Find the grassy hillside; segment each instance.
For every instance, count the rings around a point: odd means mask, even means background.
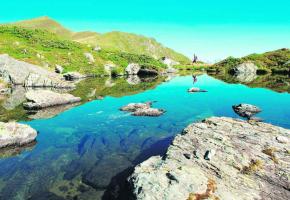
[[[35,29],[29,29],[8,25],[10,26],[3,25],[5,26],[0,26],[0,55],[5,53],[17,59],[42,66],[53,70],[56,64],[63,66],[66,72],[69,71],[77,71],[84,74],[90,74],[101,75],[105,74],[104,68],[104,64],[109,63],[113,63],[117,65],[116,71],[119,73],[123,73],[126,66],[131,62],[138,63],[145,68],[153,68],[160,70],[165,67],[161,62],[149,56],[125,53],[123,52],[103,50],[99,52],[94,51],[93,48],[87,45],[65,39],[62,37],[45,30]],[[94,56],[95,62],[90,64],[88,60],[85,56],[84,53],[90,53]]]
[[[225,70],[229,71],[234,67],[241,63],[250,61],[257,65],[259,67],[260,71],[272,72],[277,73],[289,73],[290,71],[290,63],[286,63],[290,60],[290,50],[285,48],[284,49],[280,49],[275,51],[268,52],[261,54],[253,54],[240,58],[238,58],[230,57],[214,65],[213,67],[219,70]]]
[[[136,54],[142,55],[146,55],[151,56],[157,59],[166,56],[171,58],[182,63],[183,64],[190,63],[189,59],[183,55],[163,46],[154,39],[145,37],[141,35],[134,34],[121,32],[112,32],[101,34],[94,32],[79,32],[75,33],[65,28],[58,23],[51,19],[47,17],[42,17],[35,19],[17,22],[13,25],[21,26],[25,28],[35,28],[44,29],[57,34],[58,35],[81,43],[90,44],[94,46],[97,45],[104,49],[111,51],[118,51]]]

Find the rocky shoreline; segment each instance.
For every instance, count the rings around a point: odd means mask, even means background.
[[[29,143],[34,142],[37,136],[37,131],[32,128],[29,126],[24,124],[20,124],[15,122],[10,122],[6,123],[0,122],[0,150],[1,148],[10,147],[18,147],[29,144]]]
[[[139,165],[135,167],[134,173],[128,178],[132,193],[132,199],[144,200],[157,199],[164,199],[168,200],[185,199],[193,200],[202,199],[235,199],[239,200],[266,199],[270,199],[285,200],[290,198],[290,162],[289,158],[290,152],[290,130],[284,129],[270,124],[259,122],[250,122],[224,117],[212,117],[201,122],[191,124],[179,135],[177,135],[166,153],[163,157],[158,156],[152,157]]]

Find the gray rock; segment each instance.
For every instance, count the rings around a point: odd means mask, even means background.
[[[147,103],[131,103],[127,105],[122,107],[123,108],[120,108],[121,111],[134,112],[139,109],[147,109],[151,107],[151,103],[149,102]]]
[[[81,101],[81,99],[80,97],[76,97],[70,94],[64,94],[58,93],[48,90],[41,90],[35,91],[31,90],[26,93],[25,96],[28,102],[23,104],[23,105],[26,109],[30,109],[32,110],[45,108],[49,107],[62,105],[76,103]]]
[[[95,61],[95,60],[92,54],[90,53],[84,53],[84,55],[90,64],[94,63]]]
[[[146,108],[144,109],[138,109],[134,112],[131,114],[134,116],[142,116],[157,117],[162,115],[166,112],[162,109],[152,108]]]
[[[55,72],[61,74],[62,74],[64,69],[63,68],[62,66],[58,65],[56,65],[55,68]]]
[[[237,74],[256,74],[256,73],[258,69],[258,67],[254,64],[250,62],[246,62],[241,64],[240,64],[233,68],[234,73]]]
[[[271,199],[288,200],[290,196],[289,189],[290,160],[284,150],[290,148],[290,143],[282,144],[277,142],[274,138],[280,136],[289,138],[290,130],[284,129],[270,124],[262,123],[250,124],[242,120],[223,117],[212,117],[201,122],[192,124],[185,129],[182,134],[177,135],[167,151],[165,156],[156,156],[152,157],[135,167],[134,173],[128,178],[131,188],[133,199],[144,200],[161,200],[191,199],[208,194],[209,199],[233,199],[238,200]],[[194,151],[199,152],[203,155],[212,149],[215,149],[215,153],[214,158],[209,160],[193,158],[188,160],[184,155]],[[275,156],[279,159],[278,164],[274,162],[271,157],[262,152],[263,150],[270,147],[277,149]],[[250,174],[243,171],[249,166],[253,159],[259,160],[262,164],[258,167],[254,167]],[[223,140],[216,139],[223,138]]]
[[[259,107],[249,104],[239,104],[237,105],[233,105],[232,107],[235,113],[242,117],[245,117],[249,119],[253,117],[253,115],[254,115],[262,111]]]
[[[151,108],[152,102],[148,102],[146,103],[131,103],[121,108],[120,110],[123,111],[131,112],[133,116],[145,116],[156,117],[161,115],[164,114],[165,111],[161,109]]]
[[[190,93],[201,92],[208,92],[205,90],[201,90],[203,89],[193,87],[193,88],[188,89],[189,94]]]
[[[74,85],[63,80],[61,76],[53,72],[47,70],[42,67],[34,65],[14,59],[5,54],[0,56],[0,76],[3,81],[10,84],[15,85],[20,85],[28,87],[43,87],[64,88],[73,88]]]
[[[181,64],[179,62],[175,61],[172,59],[167,57],[163,57],[162,60],[163,63],[169,67],[169,68],[173,66]]]
[[[129,64],[126,68],[125,71],[127,75],[137,75],[140,69],[140,68],[139,64],[133,63]]]
[[[30,126],[13,122],[6,123],[0,122],[0,148],[2,148],[10,146],[21,146],[29,143],[34,141],[37,136],[37,131],[30,127]]]

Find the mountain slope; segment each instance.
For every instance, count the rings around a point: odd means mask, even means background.
[[[154,39],[139,35],[129,33],[119,32],[112,32],[101,34],[94,32],[72,32],[61,25],[55,21],[47,17],[36,18],[36,19],[21,21],[13,24],[27,28],[35,28],[44,29],[57,34],[58,35],[82,43],[100,46],[101,48],[116,51],[120,51],[129,53],[140,54],[151,56],[157,59],[164,57],[169,57],[174,60],[178,61],[184,64],[190,62],[190,60],[182,54],[178,53],[171,49],[165,47]]]
[[[8,25],[5,25],[0,27],[0,54],[8,54],[12,57],[19,60],[45,67],[53,71],[56,65],[60,65],[64,68],[65,72],[73,71],[77,71],[84,74],[103,75],[108,73],[104,68],[104,64],[115,64],[114,73],[119,74],[124,73],[126,66],[130,63],[137,63],[141,65],[141,67],[153,69],[160,71],[166,66],[152,57],[143,55],[132,54],[115,51],[114,52],[105,50],[99,51],[95,51],[87,45],[66,39],[48,31],[37,29],[28,29],[20,27]],[[93,62],[88,58],[88,54],[93,58]]]
[[[256,65],[257,65],[259,69],[263,71],[289,73],[290,71],[290,50],[286,48],[285,48],[277,50],[268,52],[267,52],[260,54],[253,54],[240,58],[238,58],[230,57],[214,65],[213,67],[223,70],[227,70],[228,71],[239,64],[243,63],[244,62],[252,62]]]

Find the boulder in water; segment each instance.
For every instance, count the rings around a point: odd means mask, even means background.
[[[2,148],[10,146],[20,146],[33,142],[37,136],[37,131],[27,125],[21,124],[14,122],[10,122],[6,123],[0,122],[0,148]]]
[[[203,90],[199,88],[193,87],[189,89],[188,90],[189,93],[202,92],[208,92],[205,90]]]
[[[249,104],[239,104],[237,105],[233,105],[232,107],[235,113],[242,117],[244,117],[250,119],[256,114],[262,111],[259,107]]]
[[[49,107],[62,105],[76,103],[81,101],[81,97],[76,97],[70,94],[64,94],[58,93],[48,90],[40,90],[34,91],[36,90],[31,90],[26,93],[25,96],[28,102],[24,103],[23,105],[25,109],[31,110],[35,110]]]

